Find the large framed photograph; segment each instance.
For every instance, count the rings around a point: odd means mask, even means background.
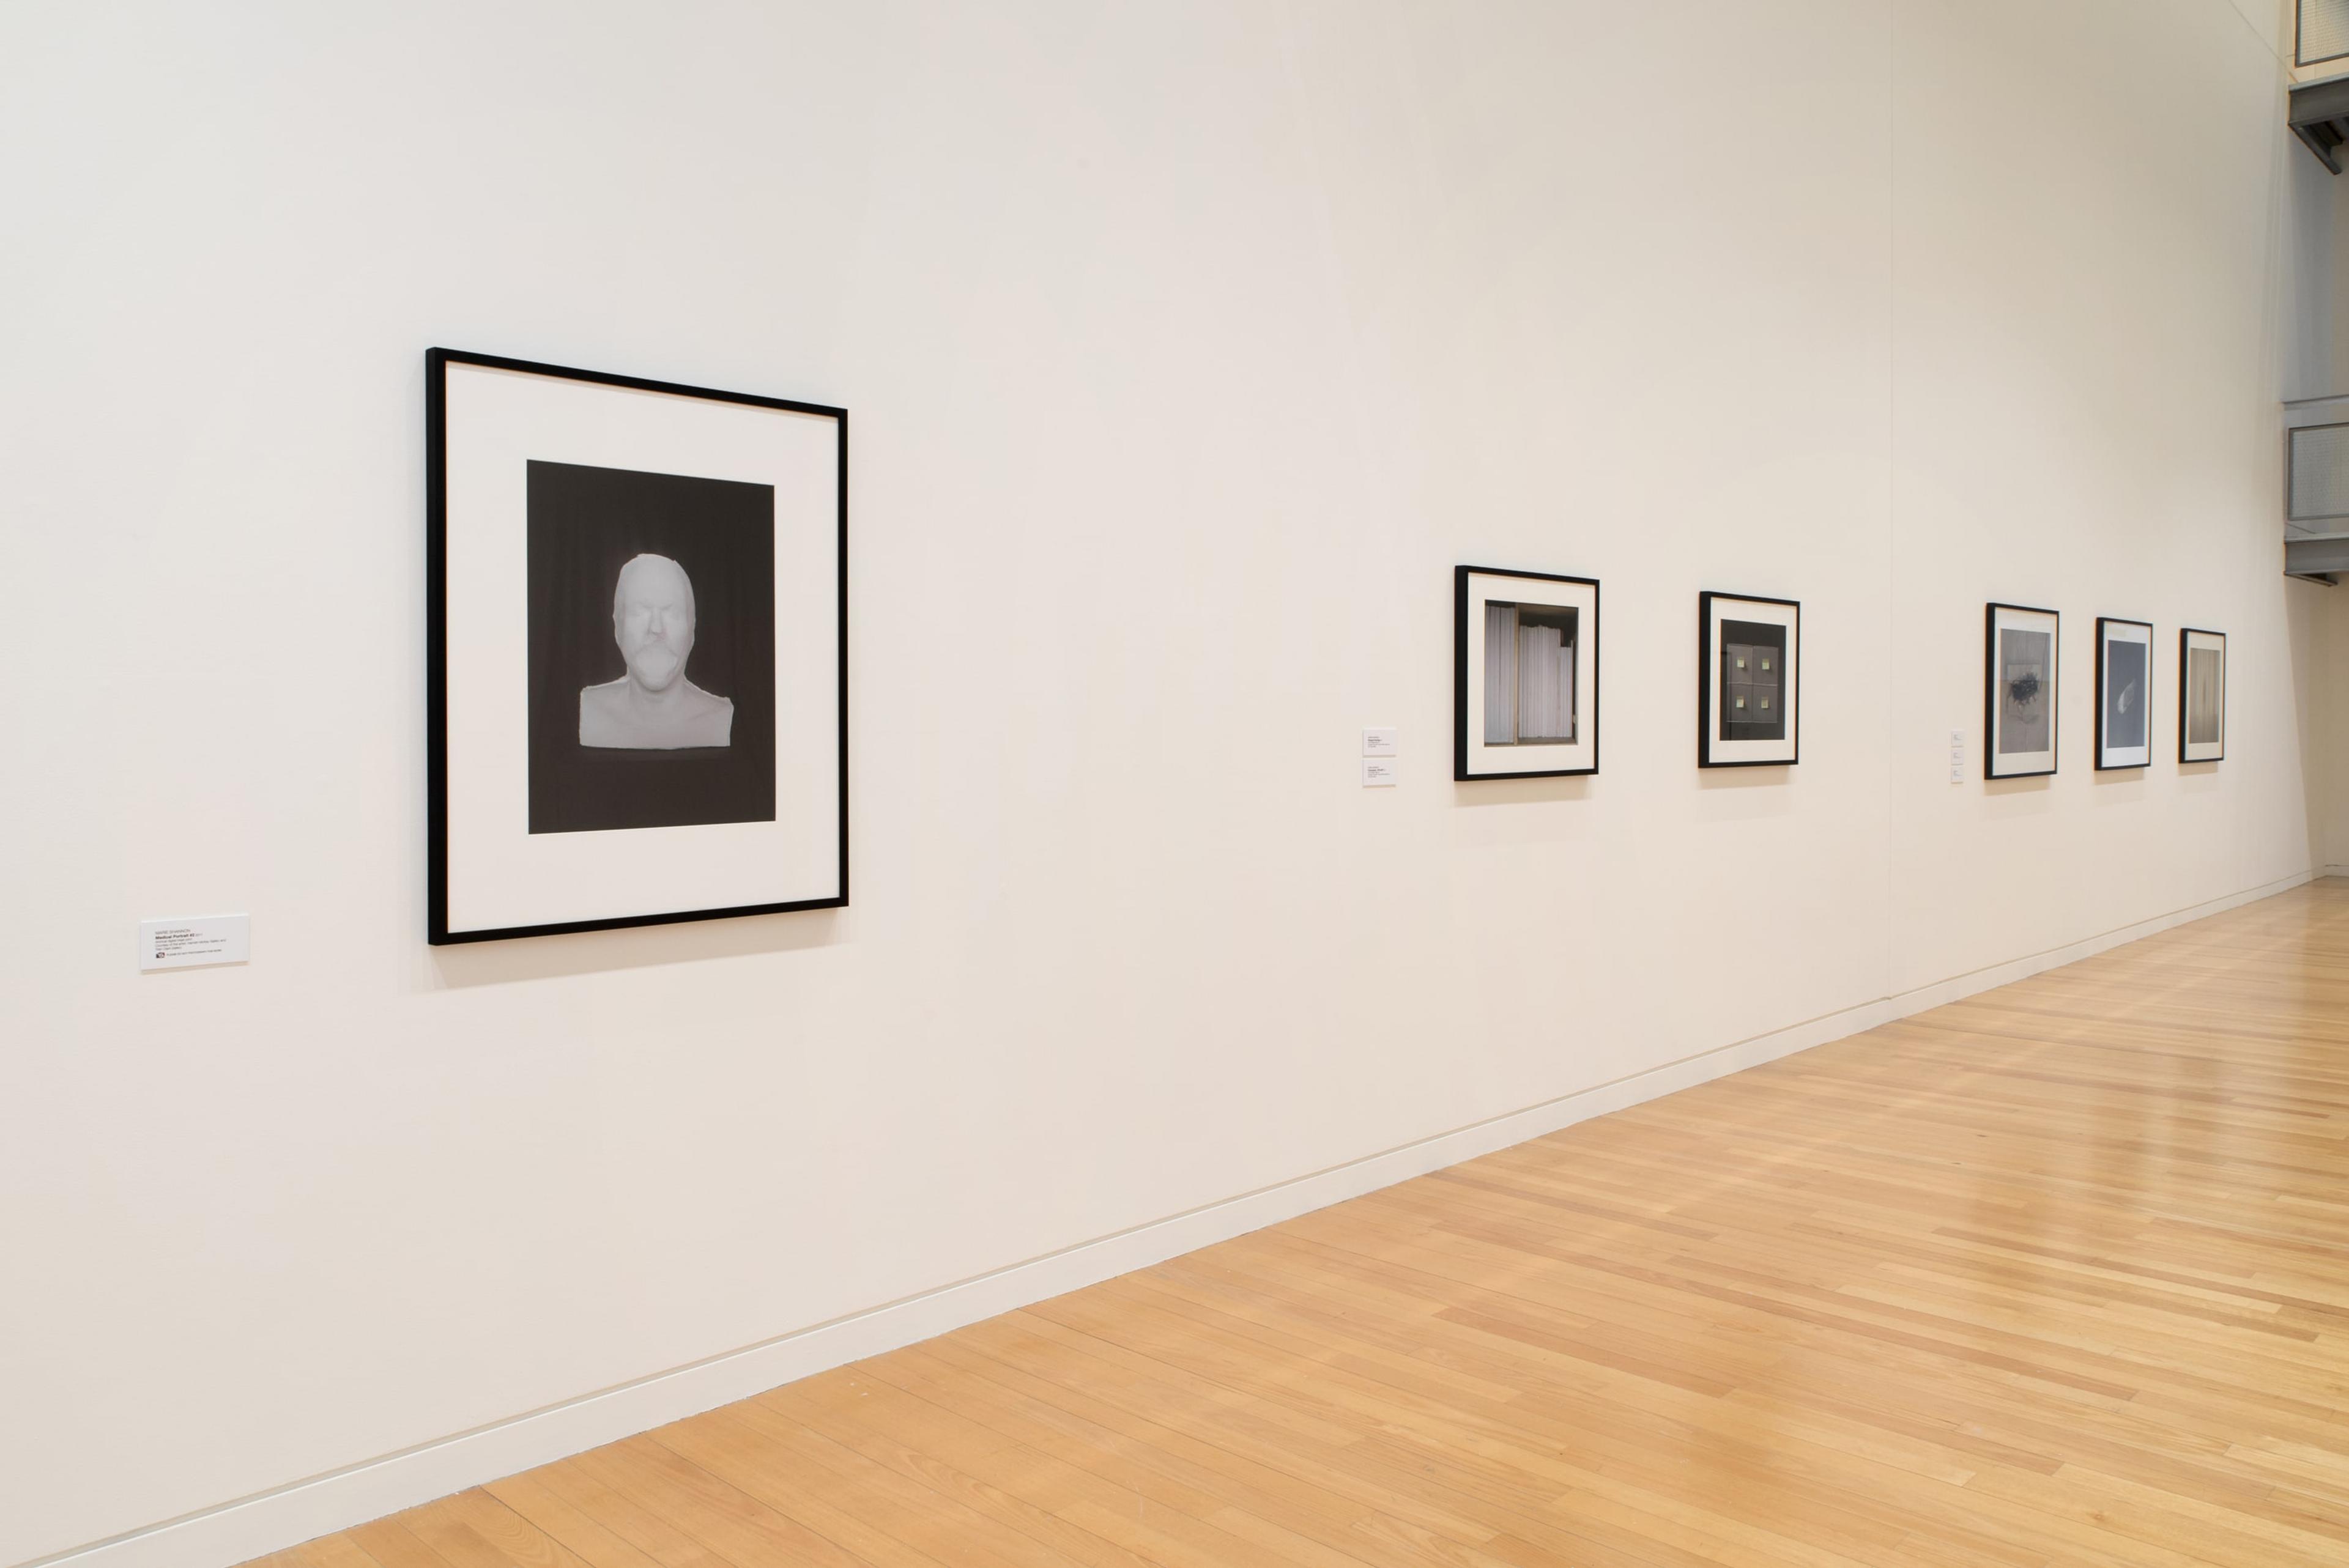
[[[2101,616],[2096,620],[2096,769],[2144,768],[2151,763],[2150,715],[2153,628],[2150,624]]]
[[[1704,592],[1699,601],[1698,761],[1701,767],[1784,766],[1798,761],[1799,603],[1795,601]]]
[[[437,944],[842,905],[847,902],[846,412],[834,407],[434,348],[427,361],[429,940]]]
[[[2179,760],[2186,763],[2219,761],[2223,758],[2226,718],[2226,636],[2222,633],[2189,628],[2180,630],[2180,679]]]
[[[1455,568],[1455,780],[1592,774],[1599,769],[1599,583],[1592,579],[1465,565]]]
[[[2054,774],[2057,769],[2059,619],[2057,612],[1992,603],[1987,605],[1987,654],[1984,777],[1999,779]]]

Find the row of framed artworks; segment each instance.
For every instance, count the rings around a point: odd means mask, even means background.
[[[848,901],[847,412],[833,407],[434,348],[426,362],[428,940],[437,944],[844,905]],[[1599,765],[1599,583],[1588,578],[1464,566],[1456,568],[1455,779],[1595,774]],[[1799,603],[1709,592],[1699,596],[1699,761],[1703,767],[1786,766],[1798,760]],[[2055,613],[1990,606],[1990,768],[1994,778],[2054,771]],[[2149,761],[2150,624],[2099,620],[2099,767]],[[2223,756],[2225,639],[2217,633],[2180,634],[2180,758],[2190,762]]]
[[[1461,781],[1586,775],[1599,771],[1599,582],[1590,578],[1460,564],[1454,571],[1454,779]],[[1697,754],[1700,768],[1790,766],[1799,761],[1800,603],[1765,596],[1704,592],[1698,601]],[[1987,606],[1984,775],[1992,779],[2039,776],[2057,771],[2060,619],[2055,612],[1993,603]],[[2097,620],[2097,769],[2147,767],[2152,759],[2153,625],[2102,616]],[[2178,634],[2178,756],[2181,762],[2215,762],[2224,756],[2226,638],[2221,633],[2189,628]]]
[[[1992,603],[1985,607],[1985,777],[1999,779],[2046,776],[2057,772],[2060,735],[2060,614],[2050,610]],[[2154,736],[2155,628],[2150,623],[2102,615],[2096,619],[2095,767],[2100,770],[2144,768],[2152,762]],[[2178,643],[2178,760],[2182,763],[2215,763],[2225,757],[2227,644],[2223,632],[2180,627]]]
[[[1455,780],[1588,775],[1599,770],[1599,582],[1588,578],[1465,565],[1455,567]],[[1698,595],[1698,764],[1708,769],[1792,765],[1799,759],[1800,603],[1771,597],[1708,592]]]

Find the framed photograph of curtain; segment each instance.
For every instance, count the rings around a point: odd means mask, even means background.
[[[2060,628],[2057,612],[1992,603],[1987,605],[1984,777],[2001,779],[2054,774],[2057,769]]]
[[[1592,774],[1599,769],[1599,582],[1587,578],[1463,565],[1455,568],[1455,780]]]
[[[2186,763],[2219,761],[2224,757],[2226,714],[2226,636],[2222,633],[2188,628],[2180,632],[2180,676],[2179,761]]]
[[[1704,592],[1699,601],[1698,761],[1701,767],[1790,766],[1798,760],[1799,603],[1794,601]]]
[[[2096,620],[2096,769],[2147,768],[2151,760],[2150,727],[2153,628],[2150,624],[2101,616]]]
[[[843,905],[847,902],[846,412],[835,407],[434,348],[427,360],[428,941],[440,944]]]

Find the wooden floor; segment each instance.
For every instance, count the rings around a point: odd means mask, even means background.
[[[2349,880],[2293,892],[1920,1016],[1630,1110],[264,1560],[285,1568],[763,1568],[766,1564],[1768,1565],[1772,1568],[2349,1564]]]

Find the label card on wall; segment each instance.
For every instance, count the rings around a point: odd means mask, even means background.
[[[1361,782],[1363,787],[1393,787],[1397,781],[1395,765],[1391,761],[1380,758],[1365,758],[1361,760]]]
[[[249,962],[250,920],[244,913],[206,917],[141,922],[139,928],[139,962],[142,971]]]

